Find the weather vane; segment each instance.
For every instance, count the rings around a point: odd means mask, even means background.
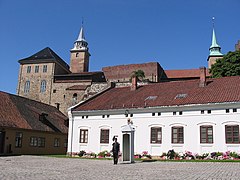
[[[84,19],[82,16],[82,26],[83,28]]]
[[[214,23],[215,17],[213,15],[212,19],[213,27],[214,29]]]

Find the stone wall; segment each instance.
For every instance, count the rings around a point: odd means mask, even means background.
[[[45,103],[49,104],[50,102],[50,93],[52,88],[53,78],[54,71],[55,65],[54,63],[47,63],[43,64],[25,64],[20,66],[19,78],[19,83],[17,91],[17,95],[18,95],[31,99]],[[30,81],[30,88],[28,93],[24,93],[24,88],[26,81]],[[45,80],[46,82],[46,91],[44,92],[40,92],[41,85],[41,81],[42,81]],[[43,72],[43,66],[46,65],[47,65],[47,72]],[[27,69],[29,65],[31,68],[31,72],[29,73],[27,73]],[[35,67],[38,66],[39,66],[39,71],[37,72],[35,72]]]
[[[51,94],[51,105],[58,107],[59,105],[59,110],[66,115],[67,115],[67,109],[72,106],[80,102],[81,101],[86,99],[105,89],[109,86],[106,82],[102,83],[93,83],[90,81],[82,81],[84,82],[72,83],[53,83],[53,86]],[[70,88],[74,85],[75,86],[81,86],[81,88]]]

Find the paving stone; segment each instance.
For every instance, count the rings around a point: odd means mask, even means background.
[[[187,180],[230,180],[228,179],[235,180],[240,179],[240,163],[216,162],[159,162],[137,162],[133,164],[123,164],[113,165],[113,162],[109,160],[92,160],[72,158],[58,158],[38,156],[13,156],[11,157],[0,157],[0,179],[3,180],[52,180],[65,179],[98,180],[140,180],[138,179],[156,180],[160,179],[165,180],[173,179],[178,180],[182,179]]]

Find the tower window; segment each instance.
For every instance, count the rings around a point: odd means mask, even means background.
[[[31,71],[31,66],[27,66],[27,73],[30,73]]]
[[[79,53],[76,53],[76,57],[80,56],[79,55]]]
[[[77,103],[77,93],[74,93],[72,98],[73,104],[73,105]]]
[[[46,90],[46,81],[44,80],[41,81],[40,92],[45,92]]]
[[[43,65],[43,73],[46,73],[47,71],[47,65]]]
[[[35,73],[38,73],[39,71],[39,66],[37,66],[39,65],[35,66]]]
[[[29,93],[30,89],[30,81],[26,81],[24,87],[24,92],[25,94]]]

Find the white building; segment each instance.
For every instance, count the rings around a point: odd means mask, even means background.
[[[110,88],[99,94],[69,109],[69,126],[68,153],[78,152],[82,150],[91,151],[97,153],[104,150],[111,150],[112,146],[112,136],[118,136],[118,140],[122,145],[122,136],[121,127],[127,124],[128,119],[132,121],[135,128],[135,137],[134,139],[135,153],[141,153],[145,151],[152,155],[160,155],[168,150],[173,149],[178,152],[190,151],[194,153],[201,153],[218,151],[222,152],[230,150],[231,151],[240,152],[240,140],[239,136],[240,114],[240,76],[211,79],[206,79],[206,68],[200,68],[200,80],[189,80],[185,81],[163,82],[139,86],[133,81],[132,87],[120,87]]]

